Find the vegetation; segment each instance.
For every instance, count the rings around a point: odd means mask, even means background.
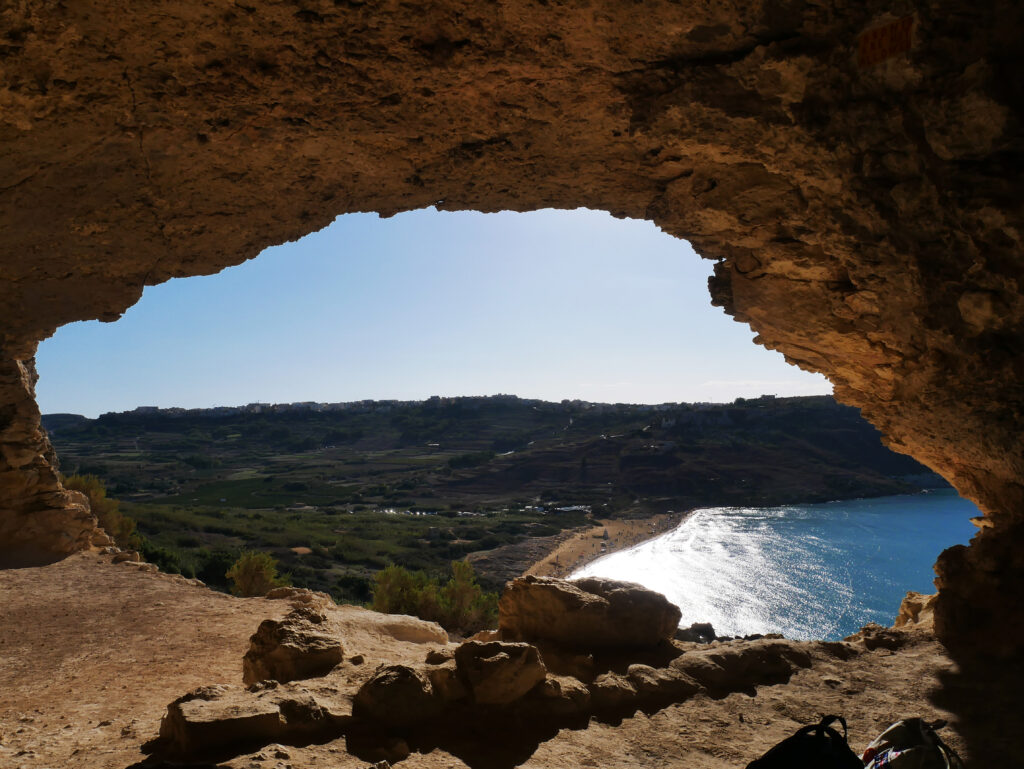
[[[74,474],[63,479],[63,484],[66,489],[83,492],[88,498],[92,513],[96,515],[100,526],[113,538],[117,545],[123,548],[138,549],[141,545],[141,540],[136,531],[136,520],[121,513],[118,501],[108,497],[106,488],[102,480],[93,474]]]
[[[245,551],[224,575],[233,583],[231,590],[233,594],[244,597],[263,596],[273,588],[287,584],[287,580],[277,575],[277,561],[267,553],[255,551]]]
[[[438,623],[447,630],[467,636],[481,630],[495,627],[497,622],[498,594],[485,592],[477,582],[472,565],[465,561],[452,561],[451,566],[452,576],[443,586],[438,579],[431,579],[422,571],[413,572],[400,566],[390,565],[377,573],[374,582],[372,608],[376,611],[395,614],[409,614]]]
[[[555,403],[496,396],[476,398],[433,398],[421,403],[365,402],[328,407],[290,406],[185,411],[144,409],[92,419],[67,414],[42,417],[65,467],[73,470],[119,544],[136,548],[163,570],[197,577],[217,589],[230,589],[225,574],[245,550],[268,553],[294,584],[331,593],[337,601],[369,602],[376,574],[391,564],[435,576],[472,554],[586,525],[592,517],[629,517],[709,505],[769,505],[908,492],[938,480],[921,466],[882,447],[878,433],[853,410],[825,397],[743,399],[731,404],[608,405],[568,401]],[[484,573],[477,575],[485,591],[502,587]]]

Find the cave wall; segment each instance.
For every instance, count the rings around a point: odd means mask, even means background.
[[[33,360],[21,362],[0,358],[0,495],[0,568],[11,568],[53,560],[55,556],[110,542],[105,533],[97,530],[97,519],[91,514],[87,497],[79,492],[62,489],[56,470],[57,459],[41,425],[34,389],[37,378]]]
[[[71,4],[21,0],[0,7],[0,346],[3,350],[0,542],[64,553],[88,541],[86,519],[56,483],[31,397],[29,362],[37,344],[64,323],[85,319],[115,320],[149,286],[174,277],[211,273],[323,227],[345,211],[392,213],[427,206],[488,211],[588,207],[652,221],[716,261],[712,300],[758,332],[758,342],[833,380],[838,399],[861,408],[892,445],[939,471],[988,514],[984,545],[940,558],[939,626],[950,641],[985,639],[1001,621],[1006,596],[1024,584],[1024,567],[1011,558],[1024,516],[1022,225],[1022,61],[1018,50],[1024,10],[1015,2],[732,0],[718,3],[643,1],[363,3],[356,0],[85,2]]]

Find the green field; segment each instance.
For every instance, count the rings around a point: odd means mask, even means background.
[[[360,600],[373,573],[390,563],[440,574],[452,560],[534,536],[546,536],[587,523],[587,511],[558,512],[558,508],[586,506],[594,517],[633,516],[709,505],[790,503],[907,492],[939,481],[921,466],[882,447],[877,432],[853,410],[825,397],[747,400],[725,405],[670,404],[660,407],[533,401],[498,395],[491,398],[433,399],[415,403],[369,402],[333,407],[138,411],[87,419],[68,414],[43,417],[66,473],[97,474],[147,539],[151,560],[222,585],[222,563],[245,548],[274,553],[294,583],[330,591],[341,599]]]

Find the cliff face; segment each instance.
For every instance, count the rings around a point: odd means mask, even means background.
[[[584,206],[652,221],[717,261],[712,300],[759,332],[758,342],[833,380],[839,399],[860,407],[896,447],[940,472],[991,515],[984,555],[944,557],[937,625],[950,639],[967,620],[983,639],[997,628],[984,596],[1024,582],[1024,567],[1013,560],[1024,510],[1024,387],[1020,172],[1024,79],[1017,47],[1024,11],[1018,3],[739,0],[715,4],[448,2],[418,5],[300,0],[269,4],[169,2],[60,5],[24,0],[0,10],[0,213],[5,415],[1,515],[25,543],[63,553],[85,542],[74,513],[50,535],[34,534],[39,510],[70,509],[50,471],[24,371],[37,343],[62,323],[91,318],[114,320],[150,285],[178,276],[211,273],[322,227],[343,212],[373,210],[386,215],[423,206],[491,211]]]

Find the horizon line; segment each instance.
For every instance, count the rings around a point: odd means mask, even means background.
[[[566,405],[637,407],[671,407],[701,405],[716,406],[726,406],[744,402],[767,400],[778,401],[811,398],[826,398],[834,400],[834,394],[810,394],[780,395],[764,393],[756,397],[739,396],[731,401],[667,401],[656,403],[591,401],[582,399],[562,399],[558,401],[525,397],[503,393],[485,395],[431,396],[421,399],[363,399],[347,401],[316,401],[268,402],[256,401],[245,404],[192,407],[139,405],[130,410],[104,412],[93,418],[73,412],[48,412],[40,416],[77,416],[91,420],[103,417],[133,414],[192,413],[222,410],[236,411],[251,410],[247,413],[260,413],[262,409],[273,410],[283,408],[306,409],[367,404],[406,405],[425,404],[435,401],[444,401],[503,399],[551,405]]]

